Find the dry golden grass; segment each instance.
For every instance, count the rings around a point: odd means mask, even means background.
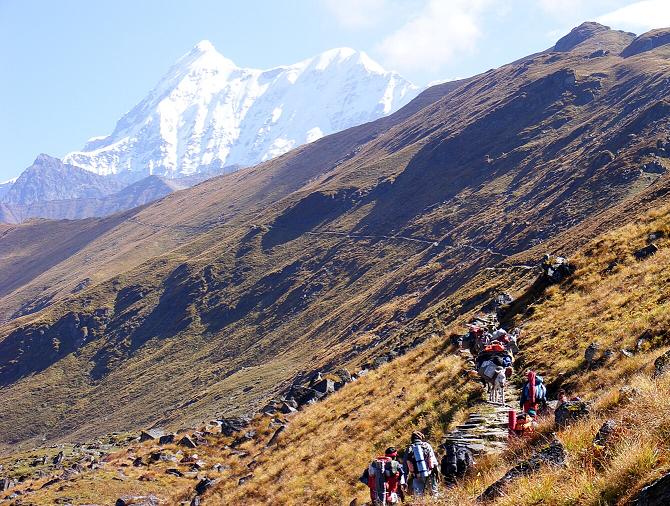
[[[462,374],[462,362],[457,356],[448,353],[441,339],[434,339],[424,346],[372,372],[336,393],[326,401],[315,405],[293,416],[276,449],[260,452],[253,478],[240,487],[220,486],[212,496],[208,504],[283,504],[288,505],[309,504],[332,505],[348,504],[355,497],[364,502],[368,490],[356,480],[374,454],[382,453],[387,446],[402,448],[408,444],[408,435],[415,429],[423,430],[436,447],[449,425],[463,417],[463,406],[481,391],[476,382],[469,382]]]

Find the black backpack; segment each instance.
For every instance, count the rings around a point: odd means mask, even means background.
[[[466,447],[453,444],[449,444],[445,446],[446,452],[441,461],[441,472],[447,482],[453,483],[458,478],[462,478],[474,464],[474,459],[470,450]]]

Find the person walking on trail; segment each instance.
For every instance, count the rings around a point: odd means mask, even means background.
[[[533,371],[529,371],[520,396],[520,406],[524,413],[528,413],[531,409],[535,412],[546,406],[546,389],[542,377]]]
[[[397,504],[403,496],[402,487],[406,485],[404,467],[397,461],[398,453],[394,446],[386,449],[384,456],[376,457],[360,477],[360,481],[369,487],[372,506],[385,506],[391,504]]]
[[[411,443],[405,452],[405,462],[407,473],[412,476],[412,494],[419,496],[425,495],[426,490],[435,497],[438,493],[438,476],[437,476],[439,464],[433,448],[426,440],[422,433],[417,431],[411,434]]]

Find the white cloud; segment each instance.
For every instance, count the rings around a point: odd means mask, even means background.
[[[388,0],[322,0],[323,4],[326,8],[336,19],[340,24],[347,28],[354,29],[366,28],[379,23],[388,8]]]
[[[490,0],[428,0],[420,10],[403,25],[383,40],[376,48],[386,65],[401,71],[423,70],[436,71],[442,68],[460,54],[473,52],[482,34],[480,26],[481,16],[485,8],[490,4]]]
[[[644,0],[629,4],[599,17],[596,21],[611,26],[614,28],[625,29],[638,32],[642,31],[646,31],[653,28],[658,28],[670,26],[670,0]]]

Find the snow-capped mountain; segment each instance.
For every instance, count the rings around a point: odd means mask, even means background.
[[[117,174],[124,179],[133,180],[152,174],[174,178],[195,174],[201,171],[252,165],[280,155],[299,145],[313,141],[325,135],[376,119],[402,107],[418,94],[419,88],[396,73],[386,71],[364,53],[346,48],[334,49],[292,65],[263,70],[240,68],[223,56],[207,41],[202,41],[176,63],[147,97],[120,119],[111,135],[91,139],[82,150],[68,154],[62,161],[102,175]]]

